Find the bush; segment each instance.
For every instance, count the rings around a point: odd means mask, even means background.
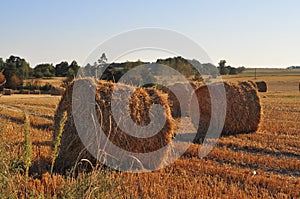
[[[40,87],[40,90],[44,91],[48,91],[51,90],[52,86],[53,87],[51,84],[47,83],[45,85]]]
[[[28,84],[27,82],[25,86],[23,86],[23,89],[29,90],[33,91],[31,90],[38,90],[40,86],[32,84],[33,83],[28,82]]]
[[[5,85],[6,80],[4,75],[2,74],[4,73],[0,73],[0,85],[1,87],[4,83]]]
[[[22,88],[22,83],[23,83],[21,79],[17,76],[16,75],[12,75],[10,79],[6,81],[7,88],[13,89],[17,89]]]

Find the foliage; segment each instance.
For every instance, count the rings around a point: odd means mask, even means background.
[[[16,75],[14,74],[9,78],[11,79],[8,79],[5,85],[5,87],[7,87],[13,89],[19,89],[21,88],[23,83],[22,84],[22,80]]]
[[[163,65],[168,66],[176,70],[183,75],[187,77],[187,78],[196,74],[197,72],[195,68],[193,66],[190,61],[183,58],[179,56],[180,57],[169,58],[164,60],[162,59],[158,59],[156,63],[158,64],[162,64]]]
[[[77,63],[76,61],[72,61],[69,67],[68,68],[67,74],[66,77],[68,77],[69,80],[71,80],[75,78],[77,74],[80,67]]]
[[[25,79],[29,78],[32,74],[32,70],[29,65],[29,63],[27,63],[25,59],[15,56],[11,55],[6,61],[7,62],[0,61],[1,62],[0,65],[5,69],[4,71],[4,75],[6,79],[6,84],[3,86],[5,87],[13,89],[17,89],[21,87],[24,79]]]
[[[69,65],[68,62],[64,61],[60,63],[55,66],[55,73],[57,77],[63,77],[67,76],[67,73]]]
[[[56,76],[61,77],[66,77],[69,79],[66,81],[70,81],[76,76],[78,71],[80,67],[76,61],[72,61],[70,65],[65,61],[58,64],[54,67],[53,64],[46,63],[38,64],[34,69],[30,67],[28,62],[23,58],[16,56],[12,55],[5,61],[0,57],[0,86],[4,83],[3,87],[13,89],[19,89],[23,88],[31,90],[37,89],[46,90],[50,90],[52,86],[48,85],[43,86],[31,83],[27,83],[23,87],[23,81],[27,79],[36,78],[51,78]],[[105,55],[102,59],[106,59]]]
[[[235,75],[241,73],[245,70],[245,67],[242,66],[242,67],[235,68],[231,66],[226,66],[226,60],[221,60],[219,63],[219,71],[221,75]]]
[[[55,69],[53,65],[51,64],[41,64],[37,65],[34,69],[34,75],[36,78],[49,77],[54,77],[55,75]]]
[[[78,71],[80,67],[77,63],[76,61],[72,61],[70,65],[65,61],[63,61],[55,66],[55,75],[58,77],[68,77],[69,80],[74,79],[72,78],[76,77]]]
[[[3,73],[4,72],[0,72],[0,87],[4,84],[6,83],[6,79]]]
[[[173,57],[175,58],[161,59],[157,59],[156,63],[142,62],[140,59],[134,62],[128,61],[121,63],[111,63],[109,64],[105,61],[101,61],[101,57],[98,61],[100,64],[95,63],[94,65],[88,64],[84,67],[84,72],[86,76],[96,76],[102,72],[100,79],[117,82],[122,76],[130,70],[141,65],[145,65],[149,68],[144,69],[148,71],[140,72],[143,74],[135,74],[135,77],[131,77],[132,82],[138,82],[142,80],[140,79],[149,80],[155,82],[157,78],[153,76],[154,72],[152,68],[152,64],[159,64],[163,65],[168,66],[176,70],[187,78],[191,77],[195,78],[199,81],[202,81],[203,79],[196,67],[202,68],[206,68],[204,69],[212,72],[208,73],[214,77],[218,76],[216,68],[212,65],[206,64],[208,65],[202,65],[196,60],[187,60],[181,57]],[[162,71],[154,71],[163,76],[170,74],[165,74],[165,71],[161,70]],[[105,71],[101,71],[106,67]]]
[[[52,86],[53,87],[50,83],[46,83],[46,84],[40,87],[39,89],[43,91],[47,91],[51,90]]]

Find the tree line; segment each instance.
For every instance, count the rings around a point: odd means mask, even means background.
[[[62,77],[67,77],[69,80],[75,77],[80,67],[75,60],[70,63],[63,61],[60,63],[55,65],[48,63],[39,64],[33,68],[31,68],[28,62],[23,58],[16,56],[12,55],[4,61],[3,58],[0,58],[0,87],[2,83],[5,88],[16,89],[21,89],[23,85],[23,81],[27,79],[41,78]]]
[[[101,58],[96,62],[92,65],[88,64],[85,68],[85,74],[96,74],[95,70],[99,70],[102,74],[101,79],[117,82],[122,76],[130,70],[140,65],[146,65],[145,71],[140,71],[141,74],[136,74],[135,72],[135,77],[132,77],[132,81],[138,81],[138,79],[145,78],[154,80],[156,78],[151,74],[155,74],[152,68],[151,69],[152,64],[159,64],[171,67],[172,68],[177,71],[188,79],[192,78],[192,80],[199,81],[203,81],[203,75],[210,76],[211,78],[215,78],[219,75],[235,75],[241,73],[245,70],[245,67],[240,67],[236,68],[231,66],[226,66],[226,60],[221,60],[218,67],[217,67],[212,64],[208,63],[202,64],[197,60],[189,60],[179,56],[171,58],[163,59],[157,59],[156,63],[143,62],[139,60],[135,62],[112,63],[108,64],[104,61],[107,61],[105,54],[102,54]],[[160,70],[158,74],[160,74],[163,76],[168,76],[167,71]],[[102,68],[106,68],[103,66],[107,66],[105,71],[101,71]]]
[[[125,73],[139,65],[145,64],[149,67],[144,69],[148,71],[141,71],[141,74],[135,74],[131,81],[139,81],[146,78],[150,80],[155,81],[154,73],[156,72],[151,68],[151,64],[160,64],[168,66],[176,70],[187,78],[193,77],[193,80],[201,81],[203,80],[202,75],[208,75],[214,78],[219,75],[233,75],[241,73],[246,68],[244,67],[235,68],[230,66],[226,66],[226,60],[221,60],[218,68],[211,64],[202,64],[196,60],[188,60],[181,57],[177,57],[164,59],[159,59],[154,63],[143,62],[139,60],[135,62],[111,63],[107,63],[107,58],[104,52],[94,65],[88,64],[84,67],[85,76],[94,76],[98,74],[102,74],[102,76],[97,78],[117,82]],[[0,60],[0,86],[4,86],[5,88],[18,89],[23,88],[23,81],[27,79],[59,77],[65,77],[69,80],[73,79],[76,75],[80,67],[75,60],[70,63],[64,61],[55,65],[48,63],[39,64],[33,68],[31,68],[28,62],[23,58],[13,55],[4,61],[1,57]],[[165,75],[163,70],[159,74]],[[101,71],[105,68],[105,71]]]

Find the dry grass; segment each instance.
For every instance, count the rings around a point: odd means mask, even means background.
[[[24,85],[26,85],[26,83],[30,83],[35,82],[42,86],[46,84],[46,83],[50,84],[55,87],[60,87],[67,78],[65,77],[54,77],[52,78],[43,78],[31,80],[24,80]]]
[[[73,178],[69,175],[49,175],[52,151],[52,139],[53,129],[44,124],[52,124],[54,120],[41,117],[46,114],[53,117],[54,112],[60,98],[56,97],[34,96],[34,99],[22,95],[2,96],[0,100],[0,151],[0,198],[20,198],[24,197],[41,198],[148,198],[300,198],[300,95],[298,88],[299,76],[258,76],[268,83],[268,93],[259,93],[263,110],[261,128],[255,134],[242,134],[220,138],[217,145],[207,157],[200,159],[196,155],[201,145],[192,145],[183,157],[164,169],[155,172],[140,174],[121,173],[107,170],[88,173],[79,173],[78,178]],[[32,165],[29,172],[29,179],[26,184],[23,167],[24,119],[22,112],[16,108],[34,111],[35,115],[29,112],[31,124],[29,133],[32,140]],[[253,77],[237,76],[225,78],[230,81],[253,80]]]

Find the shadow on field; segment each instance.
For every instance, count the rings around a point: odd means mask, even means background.
[[[33,145],[41,147],[39,146],[48,146],[52,147],[53,145],[53,141],[36,141],[32,142]]]
[[[210,152],[207,156],[201,158],[207,160],[214,161],[220,164],[221,165],[227,164],[235,167],[254,170],[260,170],[267,173],[271,173],[284,175],[296,177],[300,177],[300,170],[298,169],[290,168],[270,167],[268,165],[264,166],[258,165],[256,163],[252,163],[240,161],[234,160],[236,159],[224,158],[222,155],[221,159],[217,154],[213,152],[210,156]],[[183,155],[182,158],[185,158],[189,159],[194,158],[199,158],[199,152],[200,150],[203,146],[201,144],[192,144]],[[222,146],[235,152],[242,151],[242,152],[249,153],[255,155],[259,155],[263,156],[263,153],[252,153],[246,150],[235,150],[231,148],[226,145],[222,145]],[[222,148],[218,143],[217,148]]]
[[[300,177],[300,171],[298,170],[292,169],[274,168],[270,169],[266,168],[263,168],[255,164],[243,163],[238,163],[235,161],[228,160],[224,159],[220,159],[212,158],[208,155],[205,159],[213,160],[219,163],[220,164],[226,164],[235,165],[238,167],[246,169],[257,170],[261,170],[265,172],[269,173],[269,172],[277,174],[286,175],[296,177]]]
[[[50,171],[51,163],[51,162],[50,158],[45,157],[41,157],[37,160],[35,160],[33,161],[31,166],[29,170],[29,175],[33,177],[38,177],[42,175],[42,174]]]
[[[41,130],[47,130],[45,129],[52,130],[53,128],[53,124],[49,122],[50,123],[40,124],[36,124],[31,121],[30,123],[31,127]],[[13,122],[17,124],[24,124],[24,120],[22,119],[9,117],[4,115],[1,116],[1,117],[6,120]]]
[[[290,152],[277,152],[267,149],[260,149],[248,146],[242,146],[244,147],[237,146],[233,144],[226,144],[218,143],[217,146],[221,148],[224,147],[225,147],[232,150],[233,151],[237,152],[240,151],[250,153],[256,155],[269,155],[279,157],[279,158],[283,156],[291,158],[295,158],[299,160],[300,160],[300,155]]]

